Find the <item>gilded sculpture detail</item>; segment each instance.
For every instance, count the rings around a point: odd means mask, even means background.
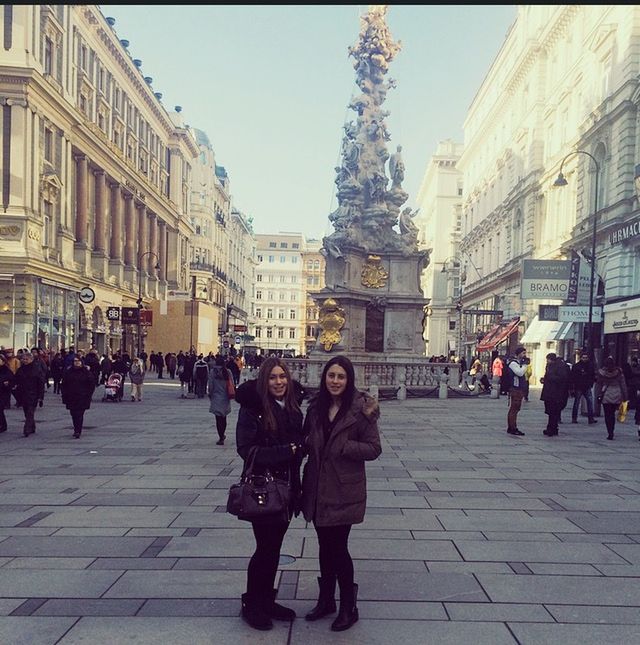
[[[346,321],[346,314],[343,308],[332,298],[328,298],[323,303],[320,310],[319,319],[319,325],[322,331],[318,340],[326,352],[330,351],[334,345],[338,344],[342,338],[340,332]]]
[[[361,282],[365,287],[372,288],[381,288],[385,286],[388,278],[388,272],[381,266],[381,257],[377,255],[368,255],[366,263],[363,266],[361,274]]]

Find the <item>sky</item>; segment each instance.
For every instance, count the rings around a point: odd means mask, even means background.
[[[367,5],[99,5],[103,14],[117,19],[114,28],[119,39],[128,39],[131,57],[141,59],[143,75],[152,77],[152,89],[163,94],[162,103],[170,113],[179,104],[186,124],[206,132],[212,144],[217,164],[225,167],[230,178],[232,205],[253,219],[255,233],[301,232],[308,238],[320,238],[333,231],[327,216],[337,207],[334,166],[339,165],[343,124],[356,116],[347,106],[358,90],[348,47],[356,44],[360,29],[359,16],[367,12]],[[397,89],[389,91],[384,107],[391,113],[386,122],[390,134],[389,153],[400,144],[406,169],[403,187],[410,195],[407,205],[415,206],[422,178],[439,142],[448,138],[463,143],[463,123],[469,107],[516,17],[516,5],[390,5],[386,17],[393,38],[403,45],[386,75],[397,80]]]

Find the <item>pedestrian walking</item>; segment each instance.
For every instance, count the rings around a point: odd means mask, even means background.
[[[309,404],[304,424],[305,450],[309,457],[304,469],[302,503],[303,516],[307,522],[313,522],[319,545],[319,596],[316,606],[304,617],[311,622],[336,611],[335,594],[336,581],[340,590],[340,611],[330,627],[334,632],[348,629],[358,620],[357,597],[358,586],[354,581],[353,563],[348,548],[348,540],[352,525],[363,522],[366,506],[366,484],[365,461],[375,460],[382,453],[378,428],[379,406],[374,398],[356,389],[353,364],[346,356],[338,355],[328,361],[323,370],[318,394]]]
[[[15,376],[7,364],[7,360],[5,355],[0,353],[0,433],[6,432],[8,428],[4,410],[11,407],[11,394],[15,380]]]
[[[256,544],[256,549],[248,565],[246,591],[242,596],[242,617],[252,628],[266,630],[273,628],[272,619],[292,621],[296,616],[294,611],[275,602],[277,591],[274,586],[282,543],[300,491],[300,480],[299,471],[301,458],[302,426],[302,413],[299,405],[305,392],[292,380],[285,362],[276,357],[271,357],[263,362],[256,379],[244,382],[236,391],[236,399],[240,406],[236,430],[237,452],[246,462],[255,447],[255,473],[264,475],[267,470],[276,478],[290,482],[291,502],[287,519],[278,518],[271,521],[251,522]]]
[[[171,379],[175,379],[176,372],[177,366],[177,361],[175,353],[168,353],[167,356],[167,368]]]
[[[72,366],[65,372],[62,384],[62,401],[70,412],[74,430],[73,437],[77,439],[81,436],[85,411],[90,408],[92,396],[96,386],[94,376],[85,364],[83,359],[76,355],[73,360]]]
[[[64,360],[61,354],[59,352],[54,355],[53,361],[52,359],[50,370],[53,381],[53,390],[54,394],[61,394],[61,383],[63,375],[64,367]]]
[[[543,387],[541,394],[541,399],[545,405],[545,412],[548,416],[547,428],[542,432],[546,436],[557,436],[559,431],[558,426],[561,412],[567,405],[570,381],[568,372],[566,371],[564,362],[554,353],[550,353],[546,355],[546,368],[544,376],[541,380]]]
[[[594,417],[594,410],[592,393],[592,389],[596,378],[594,366],[587,351],[581,351],[579,360],[572,366],[571,371],[570,388],[574,397],[574,401],[572,411],[572,423],[577,424],[580,404],[583,397],[587,406],[588,424],[594,424],[598,422]]]
[[[144,365],[141,359],[137,357],[134,357],[130,369],[129,374],[131,382],[131,401],[142,401],[142,394],[145,375]]]
[[[204,398],[206,392],[209,373],[209,368],[207,363],[204,359],[203,354],[200,354],[193,368],[193,378],[195,385],[195,391],[197,398]]]
[[[23,410],[25,419],[23,431],[24,436],[27,437],[36,432],[35,411],[37,406],[43,406],[45,379],[40,366],[35,363],[33,355],[26,349],[21,355],[21,367],[16,371],[15,386],[17,397]]]
[[[526,349],[520,345],[516,349],[514,358],[507,359],[507,383],[510,403],[507,418],[507,433],[516,436],[524,436],[525,433],[519,430],[517,426],[517,416],[521,408],[522,402],[524,395],[526,384],[525,374],[526,370]]]
[[[598,370],[596,384],[596,396],[601,403],[604,410],[604,414],[608,440],[614,440],[614,435],[617,407],[624,401],[628,401],[628,392],[622,369],[616,366],[613,357],[610,356],[605,359],[603,367]]]
[[[225,366],[223,357],[218,357],[209,371],[208,380],[208,395],[210,399],[210,413],[214,414],[218,436],[217,445],[224,445],[224,441],[226,437],[227,417],[231,410],[230,400],[227,383],[232,378]]]

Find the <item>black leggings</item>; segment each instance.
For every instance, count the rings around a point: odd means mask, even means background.
[[[354,579],[354,571],[352,559],[348,550],[348,541],[351,525],[343,525],[327,527],[320,527],[314,524],[319,544],[319,558],[321,577],[328,579],[337,577],[338,583],[341,590],[351,590]]]
[[[220,439],[224,439],[227,425],[227,421],[226,416],[215,415],[216,425],[217,431]]]
[[[251,523],[256,541],[256,549],[249,563],[247,574],[247,594],[263,598],[273,590],[278,567],[282,543],[290,523],[267,524]]]
[[[73,423],[74,432],[80,434],[83,428],[83,419],[85,410],[72,410],[70,411]]]
[[[604,414],[606,427],[609,434],[613,434],[615,426],[617,410],[619,406],[616,404],[603,403],[602,406],[604,410]]]

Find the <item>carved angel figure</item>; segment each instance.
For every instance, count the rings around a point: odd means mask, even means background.
[[[400,233],[403,235],[407,235],[417,237],[419,232],[419,229],[413,221],[413,219],[418,212],[418,210],[412,212],[412,208],[408,207],[401,212],[399,219],[399,223]]]

